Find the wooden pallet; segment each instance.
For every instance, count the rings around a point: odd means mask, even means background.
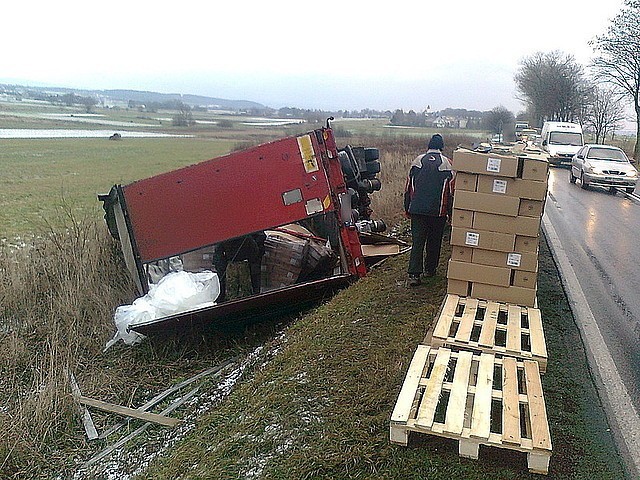
[[[455,349],[460,348],[511,356],[521,359],[534,360],[540,364],[540,372],[545,373],[547,365],[547,351],[543,328],[539,309],[452,295],[447,295],[433,329],[425,342],[434,347],[447,346]]]
[[[531,360],[520,361],[512,357],[497,358],[494,354],[465,351],[454,352],[446,348],[435,349],[426,345],[419,345],[412,360],[392,415],[390,425],[390,442],[406,446],[408,442],[409,431],[440,436],[458,440],[460,456],[478,459],[479,444],[526,452],[528,460],[528,467],[531,472],[547,474],[552,447],[540,377],[538,363]]]

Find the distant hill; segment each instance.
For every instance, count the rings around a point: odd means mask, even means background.
[[[162,103],[174,101],[180,101],[191,106],[201,106],[216,107],[220,109],[237,110],[265,109],[266,107],[260,103],[246,100],[232,100],[198,95],[173,93],[169,94],[148,91],[126,90],[94,90],[63,87],[17,85],[16,84],[0,83],[0,93],[10,94],[14,92],[34,98],[34,93],[44,95],[49,94],[67,94],[71,93],[83,96],[99,96],[108,98],[114,101],[123,102],[133,101],[138,104],[151,103]]]
[[[137,103],[143,103],[156,102],[161,103],[174,100],[179,100],[186,104],[193,106],[216,106],[222,109],[240,110],[247,109],[264,109],[265,106],[256,102],[244,100],[233,100],[211,97],[187,94],[167,94],[147,91],[125,90],[103,90],[94,92],[114,100],[125,101],[131,100]]]

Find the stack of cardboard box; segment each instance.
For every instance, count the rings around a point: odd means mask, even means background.
[[[297,281],[302,270],[303,260],[308,250],[308,241],[305,240],[288,233],[276,231],[266,231],[266,239],[264,244],[265,250],[261,266],[261,292],[265,292],[273,289],[280,288],[292,285]]]
[[[480,153],[464,149],[456,149],[453,156],[453,164],[457,174],[453,209],[451,238],[452,254],[448,269],[448,293],[463,296],[527,306],[535,306],[536,296],[540,223],[547,192],[548,164],[544,157],[531,155],[498,155],[490,153]]]

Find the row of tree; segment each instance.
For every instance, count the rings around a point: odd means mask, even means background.
[[[515,77],[518,98],[526,105],[529,119],[539,126],[545,121],[577,121],[594,131],[597,142],[601,142],[618,128],[625,117],[625,104],[633,105],[636,115],[637,134],[634,157],[640,159],[640,0],[625,0],[622,10],[611,22],[606,32],[590,42],[596,57],[586,69],[576,61],[573,56],[557,51],[545,53],[539,52],[523,60]]]

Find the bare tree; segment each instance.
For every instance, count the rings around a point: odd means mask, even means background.
[[[192,110],[190,106],[186,104],[180,102],[177,107],[178,110],[177,113],[173,115],[172,122],[174,126],[191,126],[195,124],[193,117]]]
[[[512,135],[514,130],[515,115],[504,106],[497,106],[487,113],[483,120],[484,127],[492,133],[502,135],[506,133]]]
[[[524,102],[538,125],[546,120],[567,121],[572,121],[579,117],[580,109],[584,103],[585,93],[588,89],[584,76],[583,67],[577,63],[572,55],[556,51],[546,53],[538,52],[521,60],[521,66],[515,76],[515,80],[519,99]]]
[[[616,130],[620,128],[621,122],[625,119],[624,104],[620,101],[621,97],[621,93],[611,89],[605,89],[596,87],[590,97],[590,99],[584,120],[585,125],[594,131],[596,143],[604,143],[608,135],[613,135]]]
[[[94,107],[98,104],[98,100],[94,97],[88,96],[90,97],[81,97],[80,103],[85,107],[86,113],[93,113],[94,109]]]
[[[624,0],[625,6],[611,22],[605,34],[597,37],[590,43],[597,55],[593,62],[597,78],[620,88],[624,93],[627,100],[632,101],[635,110],[637,131],[634,152],[634,159],[640,159],[640,0]]]

